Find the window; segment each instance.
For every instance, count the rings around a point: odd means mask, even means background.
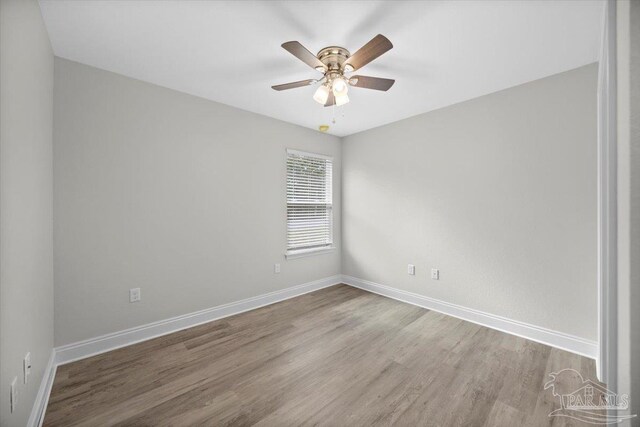
[[[305,254],[333,248],[332,182],[332,157],[291,150],[287,150],[287,255],[292,256]]]

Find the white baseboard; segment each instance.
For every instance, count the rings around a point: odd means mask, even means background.
[[[544,344],[595,359],[598,353],[598,343],[570,335],[453,304],[346,275],[336,275],[262,295],[148,324],[70,344],[54,348],[48,364],[27,426],[36,427],[42,424],[57,366],[182,330],[191,327],[241,313],[342,283],[374,293],[445,314]]]
[[[341,275],[329,277],[250,298],[187,314],[116,332],[55,348],[56,356],[55,364],[60,365],[144,341],[191,327],[258,308],[341,283]]]
[[[387,286],[350,276],[342,275],[342,283],[391,298],[468,321],[497,330],[547,345],[595,359],[598,355],[598,346],[597,342],[533,325],[476,310]]]
[[[44,372],[38,392],[36,396],[27,425],[30,427],[40,427],[44,420],[44,415],[48,402],[56,372],[56,354],[55,349],[52,349],[51,354]]]
[[[336,275],[296,286],[227,304],[116,332],[55,348],[55,365],[60,365],[123,347],[205,323],[251,310],[337,284],[344,283],[368,291],[455,317],[548,345],[592,358],[596,358],[598,351],[597,342],[503,317],[476,310],[350,276],[344,275]]]

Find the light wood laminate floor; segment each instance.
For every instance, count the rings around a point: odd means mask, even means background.
[[[292,299],[58,367],[44,422],[44,426],[188,426],[197,425],[220,426],[293,426],[306,425],[351,426],[391,425],[412,426],[521,426],[564,425],[571,420],[548,417],[549,412],[558,407],[557,397],[542,389],[549,373],[565,368],[577,369],[586,378],[596,379],[593,360],[344,285],[338,285]]]

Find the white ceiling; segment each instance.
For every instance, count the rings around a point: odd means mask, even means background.
[[[101,1],[41,0],[40,4],[55,55],[314,129],[321,124],[330,124],[330,133],[344,136],[598,61],[604,7],[602,1],[338,1],[261,2],[251,1]],[[317,77],[318,73],[279,47],[285,41],[298,40],[314,53],[327,45],[341,45],[353,52],[378,33],[385,34],[394,45],[393,49],[355,73],[396,79],[396,84],[386,93],[351,87],[349,104],[335,108],[336,123],[332,125],[333,108],[324,108],[312,100],[313,86],[281,92],[272,91],[271,85]]]

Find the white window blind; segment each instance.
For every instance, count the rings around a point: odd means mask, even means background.
[[[292,150],[287,150],[287,253],[306,252],[331,247],[333,242],[332,223],[332,158],[325,156]]]

